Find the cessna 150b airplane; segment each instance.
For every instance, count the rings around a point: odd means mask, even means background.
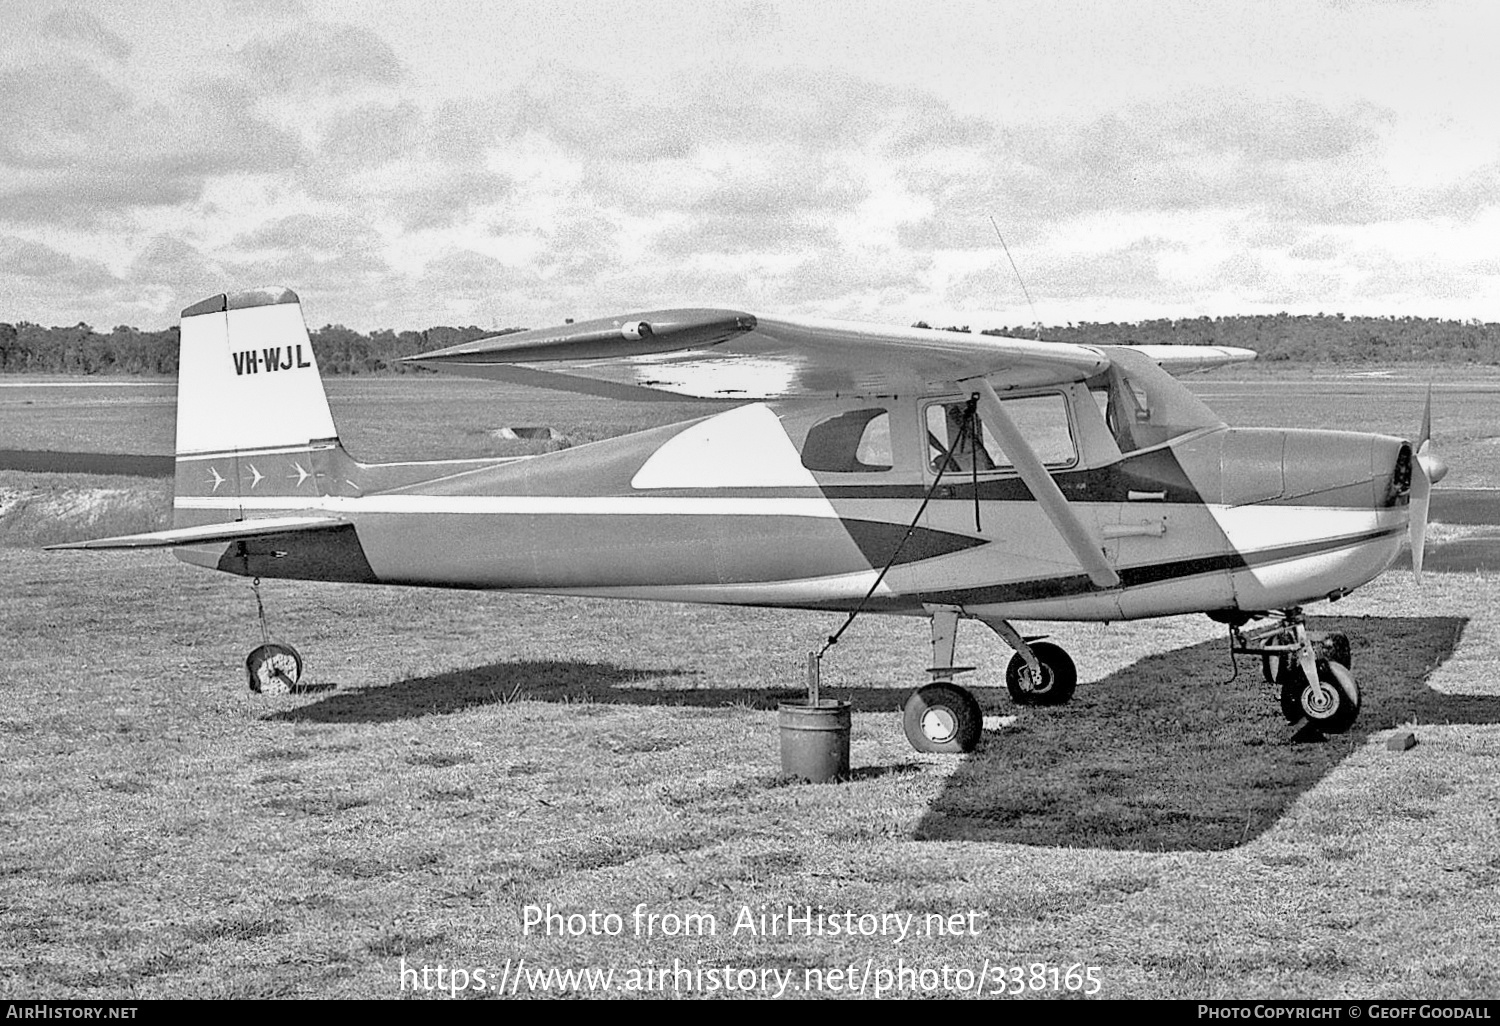
[[[486,338],[410,358],[423,367],[622,399],[677,395],[742,399],[744,404],[705,418],[530,457],[368,465],[349,457],[338,440],[296,295],[281,288],[214,296],[182,311],[173,529],[76,544],[83,549],[171,547],[183,561],[250,577],[434,586],[928,616],[932,622],[932,679],[906,699],[902,723],[920,751],[970,751],[980,738],[982,711],[971,693],[954,682],[956,627],[962,617],[984,622],[1014,649],[1006,684],[1017,703],[1062,704],[1076,687],[1075,664],[1061,647],[1020,633],[1015,619],[1114,621],[1202,611],[1229,625],[1235,650],[1260,654],[1286,714],[1332,732],[1349,729],[1360,707],[1345,638],[1317,639],[1304,626],[1303,605],[1344,595],[1387,569],[1408,533],[1420,572],[1430,485],[1445,469],[1421,441],[1349,432],[1230,428],[1167,372],[1252,358],[1253,352],[1210,347],[1086,346],[913,328],[761,317],[714,309],[669,310]],[[246,661],[256,690],[288,690],[302,675],[301,656],[268,638]]]

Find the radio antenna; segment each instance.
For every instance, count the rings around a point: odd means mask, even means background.
[[[1010,252],[996,221],[992,215],[988,215],[994,230],[1031,310],[1033,317],[1033,322],[1037,341],[1041,341],[1041,324],[1034,305],[1024,281]]]

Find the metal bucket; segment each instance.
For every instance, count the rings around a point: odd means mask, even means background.
[[[823,700],[814,703],[804,701],[779,703],[778,722],[780,730],[782,770],[785,776],[813,783],[822,783],[846,780],[850,774],[850,748],[851,704],[845,701]]]

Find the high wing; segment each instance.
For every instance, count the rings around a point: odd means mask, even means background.
[[[762,317],[732,310],[678,309],[615,317],[492,337],[413,356],[408,362],[455,373],[618,398],[661,399],[663,392],[681,396],[737,400],[901,394],[978,376],[995,377],[997,389],[1035,387],[1085,379],[1107,368],[1110,359],[1092,347],[919,328],[887,327],[858,322]]]
[[[1074,511],[1042,463],[1004,411],[996,391],[1083,381],[1109,368],[1112,359],[1099,349],[1079,345],[919,328],[890,328],[855,322],[762,317],[731,310],[679,309],[610,318],[486,338],[407,358],[415,364],[468,375],[620,398],[660,398],[659,393],[734,400],[903,394],[956,385],[976,392],[988,423],[998,431],[1018,473],[1097,587],[1117,587],[1121,579],[1105,558],[1095,530]],[[1247,350],[1133,346],[1160,364],[1197,368],[1254,356]]]

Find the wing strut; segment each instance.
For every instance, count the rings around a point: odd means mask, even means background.
[[[998,396],[988,381],[981,377],[962,382],[977,388],[984,421],[989,423],[1019,475],[1096,586],[1100,588],[1118,587],[1121,579],[1105,558],[1101,545],[1088,526],[1073,509],[1050,474],[1004,409]]]

